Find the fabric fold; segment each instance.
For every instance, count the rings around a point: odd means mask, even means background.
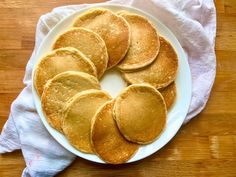
[[[3,128],[2,132],[0,136],[0,153],[13,152],[11,151],[17,150],[21,148],[21,145],[19,139],[18,133],[13,120],[12,115],[10,115],[8,119]]]

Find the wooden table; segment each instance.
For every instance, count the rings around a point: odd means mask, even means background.
[[[217,31],[216,44],[217,66],[217,74],[215,83],[208,103],[204,111],[193,120],[182,128],[171,142],[162,149],[153,155],[141,161],[130,164],[115,166],[97,164],[78,158],[73,163],[73,164],[57,176],[127,176],[131,177],[168,176],[225,176],[236,177],[236,0],[216,0],[217,14]],[[0,108],[0,131],[8,117],[10,107],[11,103],[16,97],[24,86],[22,82],[26,64],[31,54],[34,44],[35,29],[38,18],[43,14],[50,11],[56,6],[82,3],[86,0],[71,0],[68,4],[68,0],[62,0],[58,1],[54,0],[1,0],[0,5]],[[0,155],[0,177],[20,176],[25,166],[21,151]],[[85,1],[91,3],[97,0]]]

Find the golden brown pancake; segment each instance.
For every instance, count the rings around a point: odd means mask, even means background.
[[[96,77],[97,76],[96,72],[96,68],[92,62],[84,55],[78,50],[74,48],[70,47],[65,47],[67,48],[61,48],[53,51],[49,53],[40,60],[36,67],[34,77],[34,85],[36,89],[39,96],[41,96],[43,92],[44,87],[48,80],[52,78],[56,75],[63,72],[68,71],[79,71],[87,73],[92,75]]]
[[[166,105],[162,96],[155,88],[150,85],[144,84],[135,84],[129,86],[123,90],[117,98],[115,103],[114,110],[114,117],[121,133],[122,133],[127,140],[137,143],[142,144],[147,144],[154,141],[158,137],[159,137],[165,127],[167,115]]]
[[[160,51],[158,55],[156,60],[150,65],[146,67],[139,70],[133,72],[127,73],[124,72],[123,75],[126,81],[131,84],[146,83],[150,84],[157,88],[158,89],[165,87],[175,80],[177,74],[178,64],[178,60],[177,55],[174,49],[168,41],[167,41],[162,37],[160,37],[160,45],[161,43]]]
[[[91,121],[99,107],[105,103],[106,102],[112,99],[105,91],[97,90],[87,90],[76,95],[70,100],[65,111],[62,128],[65,135],[68,140],[74,147],[83,152],[88,153],[93,153],[93,150],[91,144]]]
[[[136,14],[130,13],[123,11],[122,11],[118,13],[119,15],[125,18],[125,19],[128,23],[130,27],[131,33],[131,41],[129,50],[124,59],[119,63],[118,68],[122,70],[132,70],[142,68],[152,63],[156,58],[158,54],[160,46],[159,36],[155,28],[146,18]]]
[[[59,131],[61,131],[62,116],[64,109],[65,103],[72,97],[79,92],[90,89],[100,89],[100,86],[98,80],[93,76],[82,72],[69,71],[65,72],[64,72],[57,75],[47,82],[41,98],[42,108],[45,116],[51,126]]]
[[[76,20],[74,24],[75,27],[82,27],[87,28],[99,34],[102,38],[105,41],[109,56],[108,67],[109,68],[110,68],[118,64],[124,57],[129,47],[130,40],[130,36],[129,27],[127,23],[124,19],[123,17],[118,16],[109,10],[100,8],[95,8],[87,11],[79,16]]]
[[[97,155],[106,162],[108,163],[115,164],[119,164],[124,163],[130,159],[136,152],[138,149],[139,145],[132,143],[128,141],[121,135],[113,117],[113,112],[114,100],[107,102],[100,107],[96,114],[93,118],[92,122],[91,135],[91,139],[93,147],[94,150]]]
[[[163,97],[165,101],[167,108],[168,111],[172,106],[175,101],[176,97],[176,86],[175,82],[172,82],[171,84],[166,87],[159,90]]]
[[[105,43],[101,37],[96,33],[95,33],[90,30],[83,28],[72,28],[65,32],[59,36],[54,44],[53,48],[55,49],[63,47],[72,47],[76,48],[82,52],[84,54],[93,62],[97,69],[97,73],[99,79],[100,78],[106,70],[108,61],[108,56],[107,49]]]

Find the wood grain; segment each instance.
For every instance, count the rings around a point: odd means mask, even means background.
[[[208,103],[205,110],[187,125],[183,126],[174,139],[158,152],[151,156],[141,161],[135,163],[117,166],[96,164],[77,157],[73,164],[57,176],[79,176],[88,177],[101,176],[105,177],[112,176],[116,176],[120,177],[127,176],[131,177],[172,176],[197,176],[213,176],[236,177],[236,111],[235,107],[236,103],[236,65],[235,61],[236,55],[236,1],[232,0],[215,0],[217,11],[217,36],[216,41],[217,73],[216,80]],[[41,15],[50,11],[57,6],[83,3],[85,0],[73,0],[69,1],[65,0],[56,1],[38,0],[39,1],[27,0],[2,0],[0,3],[0,100],[0,131],[7,119],[10,109],[11,102],[15,99],[24,86],[23,79],[26,64],[30,56],[34,46],[34,41],[35,29],[38,19]],[[25,166],[24,160],[20,151],[0,155],[0,177],[20,176]],[[98,2],[98,0],[85,1],[88,3]]]

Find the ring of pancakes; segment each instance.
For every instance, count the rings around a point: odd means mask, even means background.
[[[125,18],[127,21],[131,29],[131,43],[128,52],[123,60],[119,63],[118,68],[122,70],[132,70],[136,69],[141,68],[148,65],[154,61],[159,52],[160,45],[159,36],[156,30],[152,24],[145,18],[139,15],[134,14],[125,12],[126,11],[121,11],[117,14]]]
[[[36,67],[35,71],[34,82],[37,93],[41,96],[43,92],[44,87],[48,80],[52,78],[56,75],[63,72],[71,70],[74,71],[79,71],[87,73],[96,77],[97,77],[96,68],[92,62],[82,53],[78,50],[74,48],[70,47],[65,47],[67,48],[61,48],[53,51],[48,54],[40,60]]]
[[[91,137],[92,145],[95,152],[99,157],[108,163],[116,164],[120,164],[125,162],[131,158],[136,152],[138,149],[139,145],[136,144],[131,142],[127,141],[120,132],[113,117],[113,108],[115,101],[116,100],[111,100],[102,105],[98,110],[92,120]]]
[[[149,20],[144,17],[126,11],[122,11],[115,13],[109,10],[98,8],[94,8],[77,17],[75,21],[74,26],[63,33],[56,39],[52,48],[54,50],[49,53],[39,61],[35,68],[34,78],[34,86],[41,100],[42,109],[48,123],[54,128],[65,135],[69,143],[82,152],[87,153],[95,154],[107,163],[118,164],[127,162],[138,150],[140,146],[150,143],[157,139],[162,133],[166,126],[167,110],[170,110],[175,101],[177,92],[175,83],[178,67],[178,59],[174,49],[171,45],[164,37],[160,37],[158,32]],[[130,85],[121,91],[117,97],[113,99],[109,94],[100,89],[99,79],[103,76],[104,72],[113,67],[121,71],[123,77],[126,81]]]
[[[99,90],[87,90],[77,94],[69,100],[69,103],[65,109],[65,113],[64,114],[62,127],[63,131],[64,134],[72,145],[81,151],[87,153],[92,153],[94,152],[91,145],[90,137],[91,127],[91,123],[92,119],[96,112],[98,108],[106,102],[112,99],[109,94],[108,95],[105,91]]]
[[[100,85],[97,79],[93,76],[86,73],[73,71],[66,71],[68,72],[64,72],[57,75],[47,82],[46,87],[45,85],[44,91],[41,98],[42,107],[45,115],[50,125],[59,131],[61,131],[61,127],[62,115],[64,110],[65,102],[69,100],[72,97],[79,92],[90,89],[100,89]]]
[[[164,129],[166,121],[167,113],[166,107],[164,99],[158,90],[153,87],[149,85],[143,84],[134,84],[125,88],[116,99],[114,110],[114,117],[119,128],[119,129],[126,139],[132,142],[143,144],[147,144],[154,141],[162,132]]]
[[[77,18],[74,24],[75,27],[83,27],[91,30],[95,32],[100,35],[106,44],[107,50],[109,55],[108,68],[110,68],[117,65],[124,57],[129,47],[130,41],[130,35],[129,26],[126,21],[121,17],[116,15],[116,14],[109,10],[100,8],[95,8],[97,9],[91,9],[82,14],[78,17]]]
[[[97,73],[99,79],[100,78],[106,70],[108,62],[108,56],[107,49],[105,43],[101,37],[96,33],[92,32],[92,31],[85,28],[71,28],[62,34],[58,37],[54,44],[53,49],[56,49],[64,47],[73,47],[79,50],[93,62],[97,69]]]

